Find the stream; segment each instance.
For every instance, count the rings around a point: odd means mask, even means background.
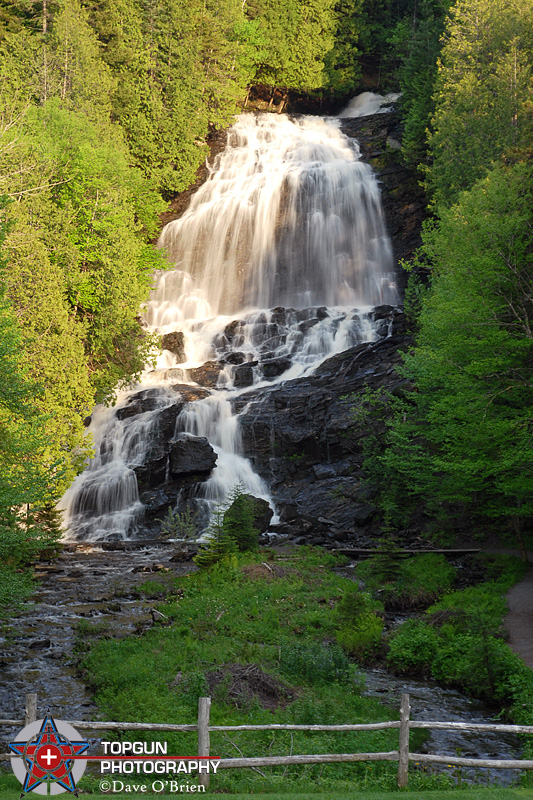
[[[496,709],[492,710],[482,701],[468,697],[456,690],[443,688],[429,681],[424,682],[410,678],[398,678],[383,669],[364,670],[366,681],[365,694],[375,697],[388,705],[397,713],[402,692],[410,695],[411,718],[418,721],[431,721],[492,723],[501,721],[495,719]],[[466,758],[519,758],[522,751],[518,735],[475,731],[433,730],[418,752],[443,755],[460,755]],[[450,768],[440,764],[421,765],[417,768],[430,772],[445,772],[453,775],[456,782],[509,786],[516,782],[520,774],[519,770],[500,769]]]

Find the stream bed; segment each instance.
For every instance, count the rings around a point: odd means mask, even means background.
[[[382,669],[364,670],[366,681],[366,694],[388,704],[397,716],[402,692],[410,695],[411,719],[419,721],[494,723],[504,722],[495,717],[497,710],[489,708],[483,701],[471,698],[456,690],[442,688],[430,681],[424,682],[415,679],[395,676]],[[428,731],[429,736],[418,752],[437,755],[453,755],[468,758],[480,758],[515,759],[521,757],[521,744],[518,735],[492,732],[445,730]],[[520,770],[454,767],[438,764],[421,764],[419,768],[431,772],[446,772],[453,775],[456,782],[509,786],[516,782],[520,775]]]

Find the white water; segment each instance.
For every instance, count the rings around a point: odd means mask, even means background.
[[[147,329],[161,333],[183,331],[186,360],[179,364],[175,355],[166,349],[158,357],[156,369],[147,369],[135,391],[122,393],[115,409],[96,409],[91,426],[97,454],[62,499],[69,536],[93,541],[142,535],[144,508],[138,493],[136,473],[161,445],[153,422],[161,409],[170,409],[181,397],[176,383],[194,385],[199,374],[190,372],[209,360],[221,370],[209,396],[185,405],[175,422],[174,435],[183,432],[206,437],[218,455],[217,465],[207,482],[197,485],[196,496],[209,505],[222,501],[239,482],[250,494],[268,499],[268,488],[242,455],[238,417],[232,414],[230,401],[236,394],[308,373],[330,355],[377,336],[369,314],[372,306],[397,303],[390,245],[383,222],[378,184],[369,166],[361,162],[357,145],[341,133],[339,120],[250,114],[241,116],[229,132],[226,150],[216,161],[207,182],[196,193],[182,218],[166,225],[159,242],[177,267],[155,275],[155,287],[143,315]],[[142,412],[128,417],[128,409],[141,389],[144,393]],[[187,499],[175,486],[175,505]],[[170,478],[163,465],[162,484]]]
[[[391,109],[391,104],[396,102],[401,95],[398,93],[390,93],[384,96],[371,92],[364,92],[353,98],[347,105],[338,115],[339,118],[354,118],[376,114],[388,113]]]

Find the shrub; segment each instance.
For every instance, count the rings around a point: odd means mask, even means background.
[[[190,506],[187,506],[184,511],[180,513],[175,509],[169,508],[166,518],[157,520],[161,523],[160,533],[161,537],[170,537],[188,540],[196,539],[198,532],[198,514],[191,512]]]
[[[399,674],[411,673],[424,676],[430,675],[432,663],[438,648],[438,635],[436,630],[421,620],[410,620],[401,626],[391,639],[389,643],[389,652],[387,658],[389,665]]]
[[[239,551],[242,552],[258,550],[258,532],[254,525],[254,513],[253,498],[245,494],[241,485],[236,485],[229,498],[229,505],[218,507],[213,516],[207,532],[210,537],[206,546],[201,549],[194,559],[195,563],[202,568],[209,567],[226,557]]]
[[[356,681],[358,688],[362,689],[363,679],[357,672],[355,666],[346,655],[341,648],[334,644],[325,646],[317,641],[299,645],[287,643],[280,648],[280,668],[281,672],[291,678],[302,679],[311,684],[326,684],[334,682],[344,684]]]
[[[379,594],[388,608],[425,607],[452,588],[455,574],[455,570],[441,554],[429,553],[401,559],[396,554],[394,563],[392,550],[385,560],[385,554],[375,556],[358,565],[356,574],[364,580],[370,590]],[[391,570],[395,562],[395,571]]]
[[[383,630],[383,620],[375,614],[370,612],[364,612],[356,618],[351,627],[345,627],[337,633],[337,641],[347,652],[364,660],[370,657],[376,653],[379,647]]]

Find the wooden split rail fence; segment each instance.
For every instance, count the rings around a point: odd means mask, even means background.
[[[84,731],[149,731],[165,733],[196,732],[198,737],[198,757],[207,758],[210,754],[210,732],[270,731],[320,731],[339,732],[399,729],[399,749],[386,752],[317,754],[261,757],[220,758],[219,768],[257,768],[267,766],[276,766],[374,761],[398,761],[397,783],[400,788],[407,787],[409,762],[483,768],[533,770],[533,760],[467,758],[451,755],[434,755],[409,752],[409,732],[413,729],[470,731],[527,734],[533,734],[533,726],[464,722],[420,721],[410,719],[409,694],[401,694],[400,720],[372,723],[328,725],[275,724],[230,726],[209,724],[211,700],[208,696],[199,698],[197,723],[193,724],[112,722],[93,722],[81,720],[68,721],[69,724]],[[0,719],[0,726],[25,726],[37,719],[37,694],[31,693],[26,695],[25,719]],[[198,778],[199,783],[207,787],[209,783],[209,775],[202,774]],[[0,754],[0,760],[9,760],[13,756]]]

